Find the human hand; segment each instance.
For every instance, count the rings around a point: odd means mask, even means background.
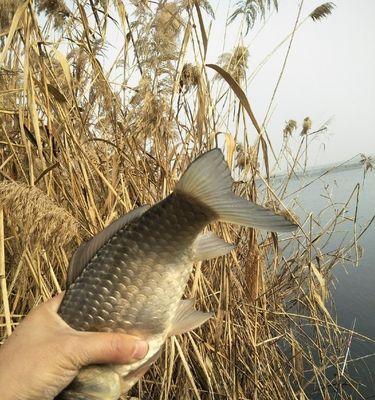
[[[0,348],[0,391],[2,400],[51,400],[67,386],[75,377],[83,366],[105,363],[128,364],[144,358],[148,350],[147,343],[132,336],[119,333],[100,333],[76,331],[66,324],[57,313],[63,294],[61,294],[33,309],[29,314]]]

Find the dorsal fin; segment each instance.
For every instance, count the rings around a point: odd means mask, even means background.
[[[122,228],[140,217],[150,206],[146,205],[135,209],[117,219],[104,229],[90,239],[79,246],[73,255],[69,265],[67,280],[67,286],[71,285],[81,273],[82,271],[98,250],[113,236]]]

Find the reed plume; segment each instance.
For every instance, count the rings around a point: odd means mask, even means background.
[[[44,248],[46,247],[63,246],[71,241],[74,237],[78,235],[78,223],[67,211],[57,205],[39,189],[35,187],[28,187],[27,185],[15,182],[8,182],[4,181],[0,183],[0,205],[4,210],[6,214],[7,220],[12,227],[18,231],[19,236],[25,242],[31,242],[34,246],[38,243],[42,243]]]
[[[303,125],[301,133],[301,137],[303,135],[307,135],[310,130],[311,130],[312,124],[312,119],[311,121],[310,117],[305,117],[303,121]]]
[[[248,68],[249,51],[247,47],[243,46],[236,46],[231,53],[225,53],[220,56],[218,61],[220,65],[222,65],[225,70],[230,73],[237,83],[241,84],[245,78],[247,68]],[[222,78],[219,74],[217,78]]]
[[[10,25],[14,15],[17,9],[23,2],[23,0],[0,0],[0,33],[8,29]]]
[[[253,27],[257,19],[260,18],[264,19],[267,11],[274,7],[277,11],[278,7],[278,0],[242,0],[237,3],[237,7],[230,17],[229,22],[233,22],[238,16],[244,14],[247,26],[247,31]]]
[[[286,138],[292,135],[293,131],[295,131],[297,128],[297,122],[294,120],[289,120],[286,124],[285,128],[283,130],[284,137]]]
[[[314,10],[310,15],[310,16],[313,21],[318,21],[327,17],[332,14],[335,4],[332,2],[328,2],[321,5],[314,9]]]

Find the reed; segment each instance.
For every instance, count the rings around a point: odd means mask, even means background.
[[[211,9],[207,1],[160,2],[113,0],[68,2],[60,1],[12,2],[0,0],[0,180],[0,277],[2,297],[0,303],[0,341],[4,340],[29,310],[64,288],[68,262],[77,245],[121,215],[142,204],[153,204],[169,193],[190,161],[204,151],[217,145],[222,146],[236,179],[235,190],[241,195],[266,204],[278,212],[291,215],[301,189],[293,194],[289,189],[290,180],[301,170],[308,153],[307,138],[314,134],[306,124],[298,153],[291,153],[287,139],[276,163],[282,159],[288,164],[288,174],[276,186],[269,177],[272,144],[257,121],[245,92],[248,50],[240,46],[219,66],[205,67],[205,59],[210,40],[207,32]],[[350,398],[350,391],[359,392],[359,387],[343,369],[347,339],[353,333],[338,326],[329,308],[329,283],[335,266],[358,257],[357,237],[334,251],[328,248],[329,237],[348,219],[344,212],[350,202],[357,201],[356,188],[345,205],[330,204],[335,216],[324,225],[317,214],[299,222],[300,230],[292,236],[278,236],[222,224],[211,227],[227,241],[237,244],[238,249],[229,256],[196,265],[185,295],[196,298],[201,309],[215,311],[215,318],[196,331],[170,340],[162,357],[130,394],[141,399],[306,399],[314,394],[326,399]],[[113,49],[107,35],[110,28],[117,29],[123,40],[118,53],[110,65],[107,57]],[[283,131],[290,138],[298,125],[291,119]],[[213,81],[212,67],[225,79]],[[235,124],[243,135],[230,131]]]

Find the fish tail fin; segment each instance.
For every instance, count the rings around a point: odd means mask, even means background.
[[[187,169],[176,186],[176,190],[194,198],[203,203],[211,209],[217,220],[245,226],[253,227],[270,231],[281,232],[287,232],[295,230],[297,226],[286,218],[250,201],[237,196],[232,192],[231,187],[233,183],[230,171],[222,153],[218,148],[205,153],[196,159]]]

